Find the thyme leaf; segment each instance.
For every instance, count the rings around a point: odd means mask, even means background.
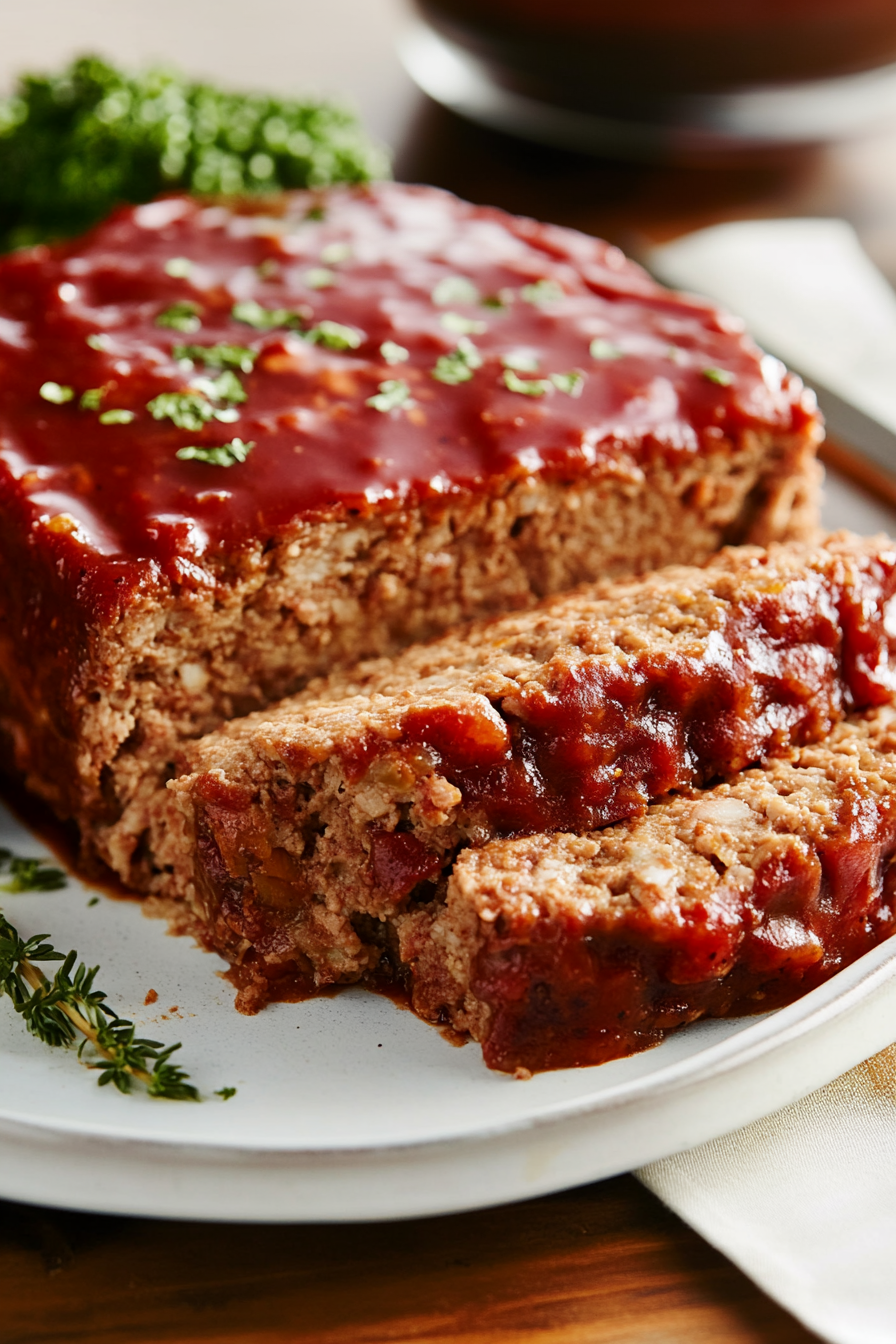
[[[129,1092],[135,1081],[142,1083],[150,1096],[178,1100],[199,1100],[199,1095],[183,1070],[169,1061],[179,1045],[164,1048],[159,1042],[137,1036],[134,1024],[116,1013],[106,1002],[106,993],[94,986],[99,967],[88,968],[72,950],[65,955],[53,948],[43,933],[24,940],[0,909],[0,996],[7,996],[30,1033],[51,1047],[71,1046],[79,1036],[83,1037],[77,1055],[99,1073],[99,1086],[111,1083],[122,1093]],[[51,980],[36,963],[62,963]],[[37,866],[47,868],[39,860],[20,860]],[[9,856],[10,869],[16,860]]]
[[[0,873],[9,873],[10,881],[0,885],[0,890],[14,894],[32,891],[51,891],[63,888],[67,880],[65,874],[58,868],[39,858],[17,856],[5,848],[0,848]]]

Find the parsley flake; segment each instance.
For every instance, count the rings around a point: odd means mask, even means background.
[[[603,361],[620,359],[625,354],[624,350],[617,345],[601,337],[596,337],[590,342],[589,351],[592,358]]]
[[[307,339],[321,344],[329,348],[338,350],[357,349],[365,339],[365,334],[354,328],[334,321],[324,319],[305,333]]]
[[[79,399],[79,405],[81,409],[90,410],[99,410],[105,391],[104,387],[86,389]]]
[[[123,424],[130,424],[135,418],[135,412],[129,409],[117,408],[111,408],[106,411],[101,413],[98,418],[100,424],[104,425]]]
[[[177,428],[195,432],[203,428],[205,424],[214,417],[214,408],[206,396],[197,391],[163,392],[147,403],[147,409],[155,420],[171,419]]]
[[[488,331],[488,324],[481,320],[471,319],[452,311],[443,313],[440,320],[443,328],[455,333],[467,335],[480,335]]]
[[[231,442],[220,445],[208,446],[200,446],[192,445],[179,449],[175,455],[181,460],[194,460],[217,466],[228,467],[245,462],[249,454],[255,446],[254,441],[245,442],[235,437]]]
[[[223,1087],[220,1089],[215,1091],[214,1095],[219,1096],[223,1101],[227,1101],[237,1094],[237,1089],[234,1087]]]
[[[174,304],[159,314],[156,318],[156,325],[162,327],[186,333],[196,332],[201,325],[200,306],[191,300],[184,300]]]
[[[281,308],[277,309],[267,309],[254,300],[245,300],[236,302],[231,311],[235,320],[262,331],[279,327],[300,325],[300,315],[293,310]]]
[[[730,371],[715,367],[703,368],[702,374],[704,378],[713,383],[720,386],[730,386],[734,380],[734,375]]]
[[[567,373],[560,374],[556,373],[550,375],[550,379],[557,390],[574,398],[581,396],[584,385],[584,375],[576,369]]]
[[[505,353],[501,358],[503,368],[522,372],[538,372],[539,360],[534,353],[523,350],[516,350]]]
[[[409,384],[403,379],[391,379],[383,381],[379,384],[377,393],[366,400],[366,404],[376,410],[384,413],[400,407],[410,402],[411,398],[411,390]]]
[[[75,393],[72,387],[51,381],[47,381],[42,384],[39,390],[39,395],[46,401],[59,406],[73,400]]]
[[[303,278],[305,284],[309,287],[315,289],[321,289],[334,286],[337,282],[336,273],[327,267],[317,267],[305,272]]]
[[[247,395],[237,375],[230,369],[226,369],[213,378],[197,378],[194,382],[195,389],[212,400],[240,403],[247,401]]]
[[[388,339],[380,345],[380,354],[387,364],[394,365],[406,362],[409,358],[409,351],[404,347]]]
[[[520,292],[521,298],[525,301],[535,306],[540,306],[565,298],[565,292],[557,282],[549,279],[541,279],[536,282],[523,286]]]
[[[190,274],[193,268],[193,263],[188,258],[182,257],[174,257],[166,261],[164,268],[167,275],[174,278],[187,278]]]
[[[441,279],[432,291],[431,296],[433,303],[440,307],[447,307],[453,304],[474,304],[479,302],[479,292],[475,285],[467,278],[460,276],[450,276]]]
[[[508,390],[532,397],[539,397],[550,391],[552,386],[551,381],[547,379],[520,379],[512,369],[505,369],[503,376],[504,383]]]
[[[481,367],[483,362],[482,355],[474,344],[466,337],[461,337],[455,350],[440,356],[431,372],[432,378],[449,385],[456,385],[470,380],[475,370]]]
[[[189,344],[175,345],[172,350],[172,357],[176,360],[188,360],[192,363],[201,363],[208,369],[234,368],[245,374],[251,373],[258,353],[246,347],[224,343],[206,346]]]

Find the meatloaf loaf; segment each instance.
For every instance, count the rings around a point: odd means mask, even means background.
[[[178,743],[296,689],[311,676],[433,635],[466,618],[525,606],[576,583],[676,561],[701,562],[723,542],[800,536],[813,524],[819,420],[810,395],[711,305],[664,290],[611,246],[583,235],[472,206],[434,189],[386,184],[227,205],[177,197],[121,211],[82,240],[54,249],[36,247],[0,259],[0,722],[28,785],[81,827],[86,853],[101,856],[130,884],[147,890],[162,880],[146,838],[148,807],[172,766]]]
[[[703,1016],[737,1015],[781,1007],[822,982],[894,932],[896,916],[896,710],[889,706],[845,719],[823,745],[808,746],[703,791],[652,805],[646,816],[588,835],[553,834],[501,840],[461,853],[448,880],[446,898],[397,916],[395,964],[410,977],[414,1007],[425,1017],[469,1033],[482,1044],[485,1060],[493,1069],[531,1071],[603,1062],[651,1046],[673,1029]]]
[[[502,835],[592,829],[641,814],[651,799],[737,771],[768,755],[824,737],[847,709],[882,704],[896,691],[896,546],[885,538],[866,540],[840,533],[820,545],[729,549],[703,568],[673,567],[641,579],[608,583],[547,601],[532,612],[482,623],[424,646],[311,684],[301,695],[222,728],[184,751],[184,774],[172,782],[151,831],[158,865],[172,869],[170,894],[186,897],[204,926],[206,940],[243,968],[243,1007],[260,1004],[284,976],[304,978],[309,987],[362,977],[378,968],[387,924],[415,903],[429,901],[461,848]]]

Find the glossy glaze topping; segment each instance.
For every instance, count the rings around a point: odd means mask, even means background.
[[[512,474],[620,472],[636,477],[652,455],[680,458],[717,448],[747,428],[802,428],[814,412],[807,394],[743,336],[739,326],[699,301],[669,294],[610,246],[577,234],[468,205],[434,189],[387,185],[291,195],[263,214],[257,205],[230,209],[180,197],[121,211],[83,240],[56,250],[35,247],[0,261],[0,487],[26,523],[39,521],[73,545],[88,568],[103,556],[171,572],[172,561],[219,558],[275,534],[295,519],[347,508],[362,511],[448,495]]]

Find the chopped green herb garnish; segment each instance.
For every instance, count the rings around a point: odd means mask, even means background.
[[[172,357],[177,360],[188,360],[193,363],[201,363],[208,369],[235,368],[245,374],[252,372],[257,355],[256,351],[246,347],[222,343],[209,346],[191,344],[175,345],[172,350]]]
[[[295,327],[301,325],[301,318],[295,310],[281,308],[275,309],[266,308],[254,300],[244,300],[236,303],[232,309],[232,315],[235,320],[262,331],[270,330],[279,327]]]
[[[551,390],[552,384],[548,379],[521,379],[512,369],[505,369],[503,376],[504,385],[511,391],[532,397],[540,397]]]
[[[214,417],[214,408],[205,396],[200,393],[187,391],[160,393],[147,404],[147,409],[155,420],[171,419],[177,428],[194,432],[199,430]]]
[[[81,409],[90,410],[99,410],[106,389],[102,387],[86,389],[79,399],[79,405]]]
[[[108,351],[109,347],[109,338],[105,335],[101,333],[91,333],[85,339],[88,346],[97,351]]]
[[[709,381],[720,386],[729,386],[734,380],[734,375],[730,371],[715,367],[703,368],[703,377]]]
[[[237,1094],[237,1089],[234,1087],[224,1087],[214,1092],[214,1095],[219,1096],[223,1101],[227,1101]]]
[[[522,372],[538,372],[539,358],[532,352],[521,350],[506,352],[501,358],[501,363],[504,368]]]
[[[557,390],[574,398],[579,397],[583,391],[584,383],[584,376],[581,372],[575,370],[562,374],[555,373],[550,375],[550,379]]]
[[[387,364],[394,365],[406,362],[409,358],[409,351],[404,347],[388,339],[380,345],[380,353]]]
[[[13,894],[35,891],[40,892],[58,890],[66,886],[67,879],[62,870],[39,858],[17,856],[5,848],[0,848],[0,873],[8,873],[10,880],[0,886],[0,890]]]
[[[182,257],[169,258],[164,267],[166,273],[173,278],[187,278],[190,274],[193,268],[193,263],[188,258]]]
[[[57,74],[23,76],[12,97],[0,100],[0,249],[81,232],[121,202],[146,202],[165,192],[180,189],[201,194],[228,194],[326,186],[334,182],[360,182],[389,175],[386,154],[363,133],[355,116],[330,103],[226,92],[209,85],[190,82],[170,70],[155,68],[130,77],[97,57],[83,57]]]
[[[99,415],[98,419],[100,424],[104,425],[127,424],[131,423],[135,418],[135,411],[121,408],[110,408]]]
[[[228,467],[245,462],[249,454],[255,446],[254,441],[244,442],[237,437],[230,442],[222,445],[208,446],[197,446],[193,445],[182,448],[176,452],[177,458],[183,460],[196,460],[212,465]]]
[[[450,276],[442,279],[434,288],[431,295],[433,303],[441,307],[446,307],[456,304],[474,304],[479,302],[479,292],[475,285],[467,278],[460,276]]]
[[[186,333],[191,333],[199,329],[201,325],[200,308],[194,301],[186,300],[172,305],[157,316],[156,325],[162,327]]]
[[[467,318],[460,314],[450,311],[442,314],[441,319],[441,324],[445,329],[458,334],[472,335],[483,334],[488,330],[488,324],[481,320]]]
[[[95,896],[88,900],[87,905],[88,908],[92,908],[99,904],[99,897]]]
[[[456,348],[451,352],[440,356],[431,372],[433,378],[445,384],[456,385],[470,380],[475,370],[481,367],[483,362],[481,354],[475,345],[466,337],[461,337]]]
[[[624,357],[625,351],[617,345],[603,338],[597,337],[592,340],[589,347],[589,352],[592,358],[603,361],[614,360]]]
[[[106,1003],[106,994],[94,987],[98,968],[78,963],[76,951],[63,954],[55,950],[43,933],[24,940],[0,910],[0,996],[6,995],[32,1035],[51,1047],[71,1046],[80,1034],[83,1038],[77,1057],[84,1059],[84,1049],[90,1045],[96,1056],[88,1062],[88,1067],[99,1071],[98,1085],[113,1084],[120,1092],[127,1093],[135,1079],[145,1086],[150,1096],[175,1100],[199,1100],[198,1092],[188,1081],[188,1075],[169,1060],[180,1045],[163,1048],[159,1042],[137,1037],[134,1025],[114,1012]],[[62,962],[51,981],[40,969],[38,963]]]
[[[308,287],[319,289],[331,287],[337,283],[338,278],[335,272],[325,267],[312,268],[304,273],[303,280]]]
[[[521,298],[525,301],[536,306],[541,306],[548,303],[557,301],[565,297],[565,292],[557,282],[549,279],[542,279],[536,282],[523,286],[520,292]]]
[[[72,387],[65,385],[61,385],[55,382],[47,381],[42,384],[39,390],[39,394],[44,400],[57,405],[65,404],[74,398],[75,393]]]
[[[411,388],[404,379],[391,379],[380,383],[376,394],[367,399],[366,404],[376,410],[382,412],[387,412],[407,404],[411,398]]]
[[[357,349],[365,339],[364,333],[354,328],[330,320],[324,319],[305,333],[307,339],[324,345],[329,348],[338,350]]]
[[[247,395],[237,375],[230,369],[225,369],[214,378],[203,377],[195,379],[194,384],[197,391],[214,401],[223,401],[233,403],[244,403],[247,399]]]

